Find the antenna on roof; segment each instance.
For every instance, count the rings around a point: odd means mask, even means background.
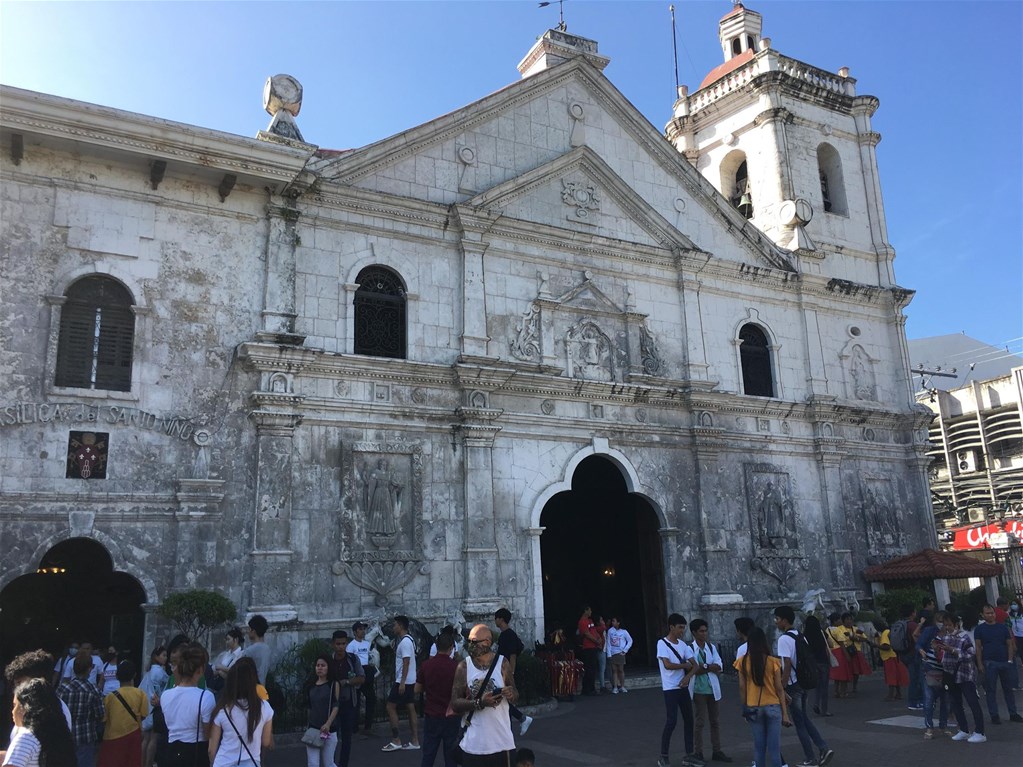
[[[679,85],[679,72],[677,50],[677,40],[675,16],[675,8],[673,4],[668,6],[671,15],[674,62],[675,84],[675,96],[678,97]]]
[[[552,0],[548,2],[539,2],[538,8],[543,8],[549,6],[554,2],[558,2],[560,19],[558,29],[563,32],[567,32],[567,26],[564,20],[563,7],[564,0]]]

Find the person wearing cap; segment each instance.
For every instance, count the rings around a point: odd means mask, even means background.
[[[365,699],[364,733],[368,736],[371,732],[376,705],[376,699],[374,683],[378,670],[371,662],[370,654],[371,644],[365,637],[368,626],[365,622],[357,621],[351,626],[354,638],[349,641],[347,649],[358,658],[363,668],[365,681],[358,689],[358,694]],[[357,698],[356,703],[356,715],[357,717],[360,706]]]

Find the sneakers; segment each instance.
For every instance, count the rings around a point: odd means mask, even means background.
[[[619,692],[619,688],[617,687],[613,687],[611,690],[611,694],[618,694]]]
[[[664,756],[660,756],[657,761],[657,767],[669,767],[669,762],[668,757]]]
[[[923,704],[916,704],[914,705],[910,705],[906,707],[910,710],[918,711],[922,711],[924,707]]]
[[[529,716],[525,716],[520,726],[519,732],[520,736],[524,736],[529,728],[533,722],[533,717]]]
[[[960,730],[960,731],[953,735],[951,739],[954,741],[965,741],[970,738],[970,734]]]
[[[619,691],[622,693],[627,693],[630,691],[625,687],[623,686],[619,688]]]
[[[972,743],[983,743],[987,741],[987,739],[985,735],[981,733],[974,733],[967,738],[967,742]]]
[[[396,744],[390,741],[382,747],[381,751],[386,752],[391,752],[396,751],[403,750],[403,746],[400,744]]]
[[[820,761],[811,759],[807,759],[797,764],[800,767],[818,767]]]
[[[833,749],[825,748],[820,753],[819,760],[817,764],[821,767],[828,764],[833,758],[835,753]]]
[[[410,750],[408,751],[416,750],[420,750],[421,746],[418,744],[414,744],[410,742],[403,745],[401,750]]]
[[[705,767],[705,762],[694,754],[687,754],[682,760],[682,764],[688,767]]]
[[[1023,722],[1023,716],[1017,713],[1009,714],[1009,720],[1013,722],[1019,723]]]
[[[932,739],[934,735],[933,730],[929,728],[928,728],[924,730],[923,737],[925,739]]]
[[[712,761],[727,763],[731,763],[733,760],[721,751],[714,751],[711,757]]]

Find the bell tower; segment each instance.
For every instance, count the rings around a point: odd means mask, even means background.
[[[880,102],[873,96],[858,96],[847,66],[831,72],[780,54],[762,34],[763,16],[737,3],[719,22],[718,34],[724,61],[709,72],[693,93],[681,85],[665,134],[675,147],[747,219],[780,246],[799,255],[804,269],[858,282],[883,286],[895,284],[892,266],[894,251],[888,242],[875,150],[881,136],[872,130],[871,119]]]

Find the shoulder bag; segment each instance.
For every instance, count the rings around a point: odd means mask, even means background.
[[[250,760],[256,767],[260,767],[260,763],[254,758],[245,740],[241,735],[234,722],[229,712],[225,708],[225,715],[229,723],[236,734],[240,743],[245,750]],[[317,738],[319,738],[319,730],[317,730]],[[239,753],[239,763],[241,761]],[[322,740],[319,744],[322,745]],[[261,731],[259,735],[261,738]]]
[[[309,725],[301,737],[301,742],[307,746],[314,748],[322,748],[327,739],[322,737],[321,728]],[[329,682],[329,694],[327,712],[327,717],[329,718],[333,700],[334,686],[337,682]]]
[[[118,691],[113,691],[112,693],[131,716],[136,725],[140,727],[140,722],[141,720],[138,714],[134,711],[120,694]]]
[[[456,743],[447,755],[455,764],[463,764],[464,758],[464,752],[461,747],[461,743],[471,722],[476,709],[474,708],[467,715],[459,733]],[[474,698],[474,702],[478,704],[485,692],[486,688],[492,677],[498,661],[501,656],[495,652],[494,657],[488,669],[487,673]],[[471,659],[467,659],[465,663],[472,663]]]

